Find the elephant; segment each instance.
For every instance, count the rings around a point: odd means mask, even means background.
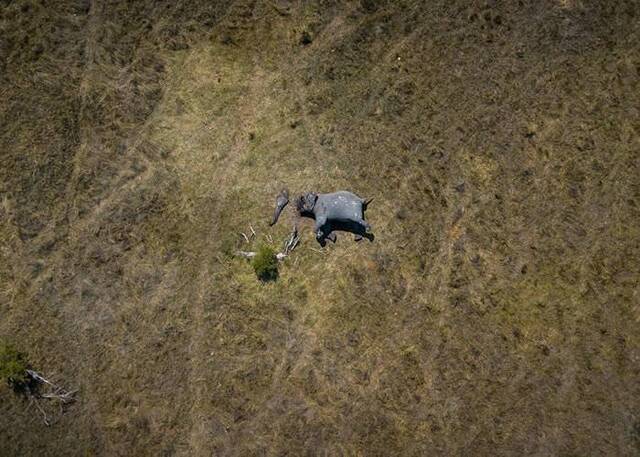
[[[315,237],[321,246],[325,246],[327,239],[333,242],[337,241],[334,231],[347,231],[355,234],[355,240],[359,241],[364,237],[373,242],[374,237],[371,226],[364,218],[364,213],[372,199],[364,199],[348,191],[339,191],[331,193],[324,193],[306,192],[295,199],[295,207],[298,217],[307,217],[315,220]],[[271,225],[276,223],[280,214],[288,202],[288,191],[282,190],[276,200],[276,206]]]

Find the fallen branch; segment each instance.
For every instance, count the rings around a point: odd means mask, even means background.
[[[51,424],[45,410],[44,410],[40,404],[40,403],[37,398],[33,397],[32,399],[31,397],[31,402],[36,405],[37,409],[39,410],[43,417],[43,421],[46,426],[50,426]]]
[[[298,236],[297,226],[294,225],[294,227],[288,239],[285,240],[284,247],[284,254],[288,254],[293,251],[298,244],[300,239],[299,234]]]
[[[28,389],[30,401],[29,408],[33,403],[43,416],[43,422],[48,426],[53,425],[42,404],[40,400],[45,400],[58,402],[60,416],[63,412],[63,407],[75,401],[74,397],[77,390],[69,391],[55,384],[36,371],[27,369],[26,374],[36,383],[33,387]],[[40,392],[40,386],[47,386],[50,390],[44,393]]]
[[[285,239],[283,247],[283,251],[276,254],[277,260],[282,261],[298,246],[300,239],[297,229],[295,225],[290,235]],[[240,250],[236,251],[236,255],[244,258],[251,259],[258,254],[254,251],[246,251]],[[242,234],[245,238],[248,243],[250,241],[243,232]],[[270,236],[266,237],[271,241],[269,242],[273,242]],[[255,231],[250,227],[254,235],[255,235]]]
[[[249,259],[251,259],[257,255],[257,253],[253,251],[237,251],[235,255]],[[282,261],[289,255],[281,252],[276,254],[276,256],[277,260]]]

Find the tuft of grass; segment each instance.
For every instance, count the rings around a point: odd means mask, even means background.
[[[257,277],[264,282],[273,281],[277,279],[278,275],[278,263],[275,251],[271,246],[264,244],[259,247],[256,255],[252,260],[252,265]]]
[[[28,364],[26,355],[18,350],[11,344],[4,342],[0,342],[0,378],[5,380],[10,387],[16,391],[20,390],[27,382],[27,372]]]

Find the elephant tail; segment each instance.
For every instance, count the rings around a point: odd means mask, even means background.
[[[362,204],[363,208],[363,210],[366,210],[368,206],[374,199],[372,196],[371,198],[364,200]]]

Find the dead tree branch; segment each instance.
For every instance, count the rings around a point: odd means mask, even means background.
[[[284,240],[283,247],[283,251],[276,254],[276,258],[280,261],[282,261],[298,246],[300,239],[297,228],[297,225],[294,225],[293,229],[289,236]],[[246,251],[240,250],[236,251],[236,255],[244,258],[251,259],[258,254],[254,251]],[[250,241],[243,232],[242,234],[245,238],[248,243]],[[273,243],[271,236],[266,237]],[[253,235],[257,236],[251,227]]]
[[[293,229],[291,233],[287,239],[285,240],[284,247],[284,254],[287,255],[293,251],[298,244],[300,239],[299,235],[298,234],[297,226],[294,225]]]
[[[52,401],[57,403],[59,408],[59,414],[62,415],[64,406],[76,401],[74,397],[77,390],[69,391],[55,384],[36,371],[27,369],[26,373],[34,382],[34,387],[28,390],[30,401],[29,408],[33,403],[42,415],[45,425],[50,426],[52,423],[50,418],[42,404],[42,400]],[[42,392],[40,391],[41,387],[49,390]]]

